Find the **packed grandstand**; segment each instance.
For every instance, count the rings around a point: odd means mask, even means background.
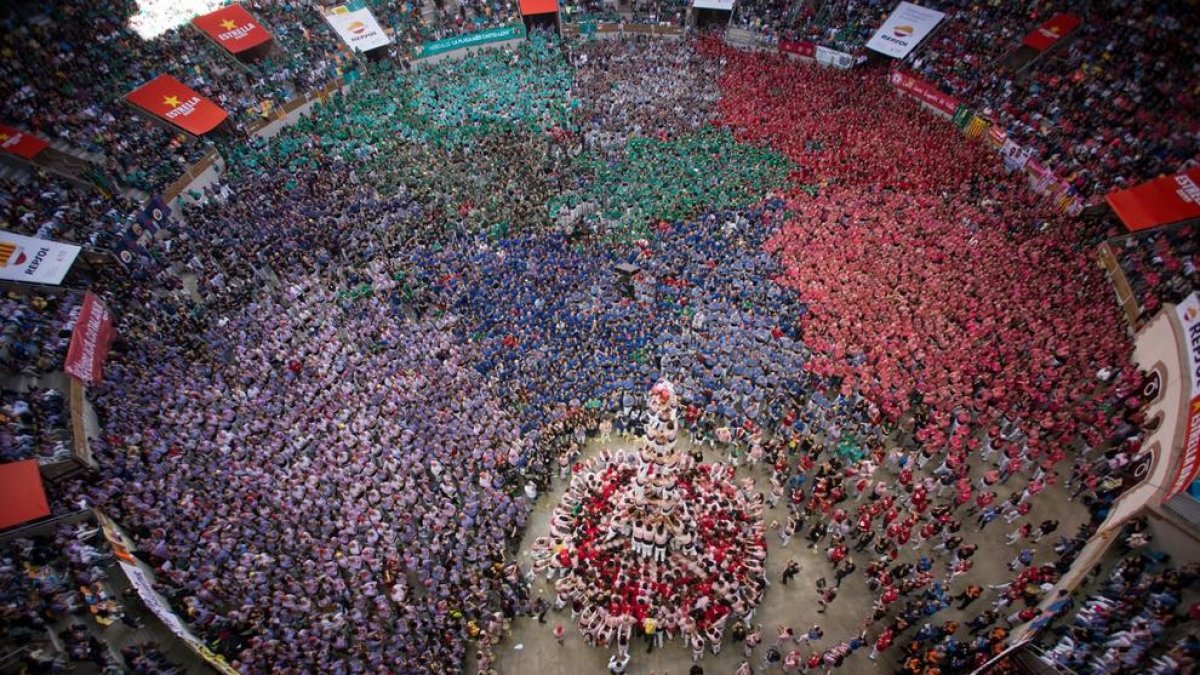
[[[1198,672],[1200,606],[1200,298],[1197,294],[1200,134],[1196,4],[1187,0],[1070,2],[680,0],[473,0],[187,3],[15,0],[0,7],[0,315],[0,671],[16,673],[875,673],[1080,673],[1179,675]]]

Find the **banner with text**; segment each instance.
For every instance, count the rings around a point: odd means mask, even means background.
[[[1024,38],[1023,45],[1039,51],[1046,51],[1055,45],[1061,39],[1075,30],[1083,22],[1078,16],[1061,13],[1055,15],[1036,29],[1032,31]]]
[[[949,116],[953,116],[958,111],[960,104],[959,99],[942,92],[934,86],[918,78],[899,72],[893,72],[891,76],[891,82],[896,89]]]
[[[933,30],[944,17],[944,13],[907,2],[901,2],[866,45],[870,49],[895,58],[904,58]]]
[[[815,50],[815,59],[821,65],[842,69],[849,69],[854,66],[855,61],[853,55],[821,46],[817,46]]]
[[[1032,153],[1029,149],[1023,147],[1016,143],[1010,138],[1006,138],[1000,149],[1000,153],[1004,161],[1006,170],[1010,173],[1024,168],[1029,160]]]
[[[128,102],[191,134],[199,136],[210,132],[227,119],[227,113],[214,102],[196,92],[172,76],[164,74],[157,77],[125,96]]]
[[[154,579],[131,552],[136,550],[136,544],[114,520],[98,509],[93,509],[93,513],[119,564],[133,588],[147,608],[175,635],[218,672],[224,675],[240,675],[222,656],[215,653],[190,630],[166,600],[154,587]]]
[[[194,26],[205,33],[221,46],[230,52],[236,54],[254,48],[271,40],[272,36],[249,12],[239,5],[234,4],[219,9],[209,14],[195,17],[191,22]]]
[[[113,248],[119,262],[128,271],[155,268],[155,261],[151,252],[152,244],[159,229],[170,225],[170,210],[161,196],[155,194],[141,209],[127,218],[123,226],[116,234],[117,238]]]
[[[223,657],[212,652],[205,643],[196,636],[171,607],[164,597],[155,590],[151,578],[139,565],[120,560],[118,564],[145,605],[174,635],[187,644],[212,667],[225,675],[239,675],[237,670],[230,666]]]
[[[4,151],[30,161],[48,147],[48,142],[36,136],[21,131],[15,128],[0,124],[0,146]]]
[[[509,26],[497,27],[478,32],[460,35],[420,45],[416,51],[416,58],[422,58],[459,49],[497,42],[518,39],[525,37],[525,29],[523,24],[516,24]]]
[[[781,40],[778,44],[778,50],[784,53],[796,55],[807,58],[815,58],[816,52],[816,47],[815,43],[804,41],[791,41]]]
[[[0,230],[0,279],[4,280],[43,284],[57,285],[61,283],[81,250],[80,246],[30,237]]]
[[[1130,231],[1137,231],[1188,220],[1200,217],[1200,167],[1172,176],[1162,177],[1124,190],[1114,191],[1106,196],[1107,202]]]
[[[1185,301],[1176,305],[1175,310],[1183,329],[1184,346],[1187,353],[1186,363],[1190,380],[1190,388],[1187,396],[1188,406],[1186,413],[1187,424],[1182,453],[1176,475],[1168,492],[1168,498],[1187,490],[1200,472],[1200,292],[1193,292]]]
[[[383,30],[373,15],[367,7],[351,9],[344,5],[332,9],[330,13],[323,15],[325,19],[347,46],[356,51],[367,51],[386,46],[391,43],[391,39]]]
[[[88,291],[72,333],[64,368],[66,373],[93,385],[101,381],[103,363],[107,356],[114,332],[111,313],[95,294]]]

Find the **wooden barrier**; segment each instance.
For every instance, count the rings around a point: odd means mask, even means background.
[[[220,158],[216,150],[210,148],[202,158],[190,167],[177,179],[163,191],[163,197],[166,202],[170,203],[186,190],[189,185],[211,167]]]
[[[70,377],[69,404],[72,432],[73,447],[75,458],[87,466],[93,468],[97,466],[92,453],[86,431],[85,417],[86,413],[86,387],[78,378]]]
[[[1105,271],[1113,286],[1117,301],[1124,312],[1128,321],[1133,328],[1137,328],[1141,312],[1141,308],[1124,272],[1108,241],[1100,245],[1098,254],[1100,265]]]

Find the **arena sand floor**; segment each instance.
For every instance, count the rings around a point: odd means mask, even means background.
[[[871,559],[870,550],[852,554],[859,570],[843,581],[837,599],[825,613],[818,613],[816,582],[821,576],[833,583],[832,566],[824,556],[824,546],[814,552],[802,537],[794,537],[786,549],[776,534],[768,532],[768,568],[770,584],[753,620],[762,626],[763,644],[757,648],[750,662],[757,672],[783,672],[778,666],[769,670],[760,669],[767,646],[774,645],[779,625],[791,626],[799,635],[816,623],[824,630],[824,637],[814,645],[819,651],[858,634],[877,596],[867,590],[862,572]],[[545,625],[533,617],[518,617],[496,651],[496,670],[505,675],[604,675],[612,649],[588,647],[566,610],[547,613]],[[971,572],[953,581],[950,595],[955,595],[972,582],[985,587],[984,595],[964,612],[951,605],[929,619],[936,624],[952,619],[961,623],[990,607],[998,593],[986,589],[986,585],[1007,583],[1015,575],[1005,567],[1021,547],[1005,545],[1006,535],[1025,521],[1008,524],[1000,517],[982,533],[976,532],[974,519],[961,516],[965,541],[979,545]],[[1026,519],[1036,524],[1051,517],[1060,521],[1059,531],[1035,545],[1035,564],[1054,560],[1053,544],[1059,535],[1071,535],[1088,517],[1082,504],[1067,501],[1068,493],[1056,486],[1039,495]],[[647,655],[644,641],[634,638],[628,675],[686,675],[692,665],[690,652],[678,638]],[[551,490],[538,496],[516,559],[525,573],[530,569],[529,549],[537,537],[547,535],[549,519],[569,480],[555,477]],[[894,672],[898,651],[918,629],[914,625],[874,662],[868,660],[869,646],[854,652],[835,673],[849,675]],[[727,632],[725,645],[718,657],[708,652],[700,663],[706,675],[732,675],[743,661],[742,646],[732,644]],[[753,477],[760,491],[769,491],[769,470],[762,465],[753,468],[739,467],[736,478]],[[933,556],[933,541],[917,552],[905,545],[898,562],[915,563],[922,554]],[[540,574],[531,592],[553,603],[555,590]],[[783,569],[792,558],[803,567],[786,587],[780,582]],[[1009,489],[1020,490],[1028,480],[1018,474],[998,491],[1000,499],[1007,497]],[[782,499],[775,509],[764,509],[765,524],[788,515]],[[608,446],[637,448],[639,439],[614,437]],[[604,445],[594,438],[585,446],[581,459],[595,455]],[[551,631],[560,622],[568,631],[563,645],[557,644]],[[710,448],[704,450],[705,462],[723,461],[723,452]],[[885,465],[875,473],[878,480],[894,476]],[[693,447],[685,432],[677,444],[687,451]],[[972,465],[972,479],[978,479],[984,469]],[[881,628],[877,626],[867,633],[872,643]],[[937,570],[944,570],[944,562],[935,559]],[[474,673],[474,663],[468,663],[467,673]]]

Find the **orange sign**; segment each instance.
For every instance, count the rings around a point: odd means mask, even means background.
[[[228,115],[222,108],[207,98],[202,96],[173,77],[165,74],[159,76],[135,90],[126,96],[126,100],[149,113],[153,114],[181,129],[195,135],[202,135],[211,131],[227,119]]]
[[[197,17],[192,20],[193,25],[204,32],[228,51],[235,54],[254,48],[271,40],[272,36],[253,16],[240,5],[234,4],[219,9],[209,14]]]

